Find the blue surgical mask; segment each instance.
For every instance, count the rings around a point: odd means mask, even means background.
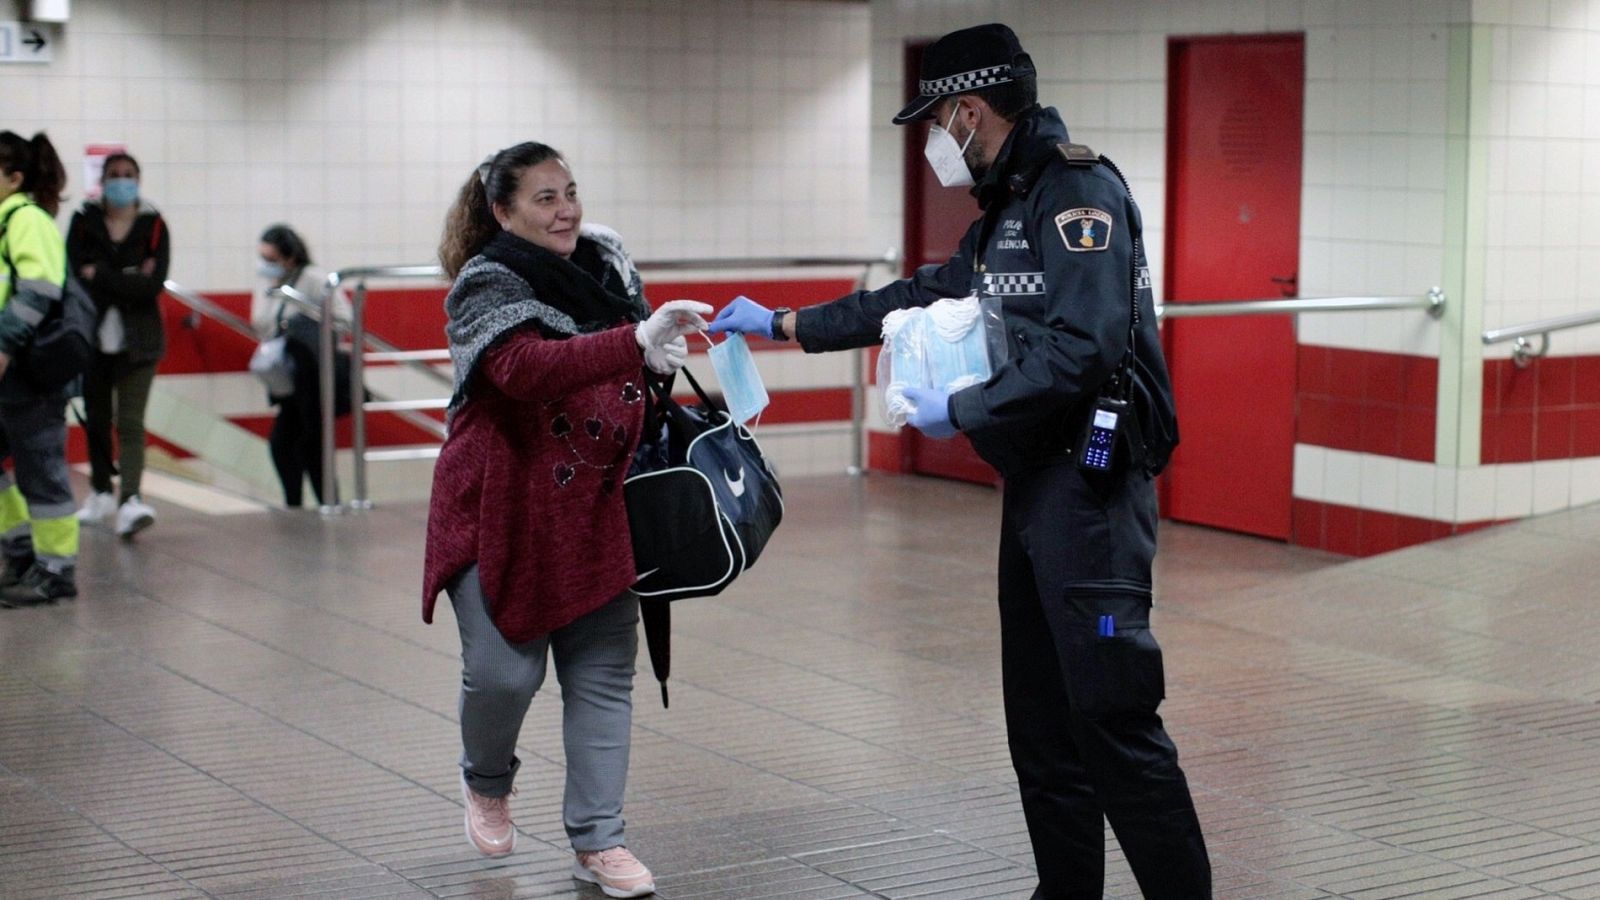
[[[104,199],[108,205],[121,208],[129,207],[137,203],[139,195],[139,181],[134,178],[111,178],[104,181],[102,186]]]
[[[278,263],[269,262],[265,260],[258,260],[257,265],[257,272],[258,276],[266,280],[277,281],[283,279],[285,275],[284,267]]]
[[[742,334],[732,334],[721,343],[711,347],[708,354],[733,421],[742,424],[756,417],[771,401],[762,381],[752,353]]]

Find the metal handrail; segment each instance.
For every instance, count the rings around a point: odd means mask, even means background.
[[[313,319],[320,322],[323,314],[323,305],[315,301],[291,285],[281,285],[270,290],[268,294],[283,297]],[[408,408],[393,410],[401,419],[442,440],[446,433],[444,425],[436,419]],[[396,350],[395,345],[373,335],[364,335],[365,346],[378,348],[380,353],[388,354]],[[449,379],[430,367],[419,363],[407,365],[412,369],[448,383]],[[379,393],[367,389],[360,393],[352,393],[352,397],[371,395],[373,402],[385,403],[393,401]],[[335,316],[334,328],[336,334],[350,334],[349,325]],[[324,498],[333,496],[329,493],[323,493]]]
[[[205,317],[217,322],[237,334],[253,342],[259,341],[260,337],[252,323],[236,315],[203,295],[184,287],[178,282],[168,279],[163,284],[166,293],[190,309],[192,315]],[[407,421],[442,439],[446,433],[443,423],[413,410],[430,407],[397,407],[393,411]],[[283,285],[268,292],[281,296],[309,315],[318,320],[322,319],[323,307],[292,287]],[[390,350],[395,348],[380,339],[369,337],[368,344]],[[385,398],[375,394],[379,403],[396,403]],[[434,369],[422,366],[429,374],[441,377]],[[332,497],[331,493],[325,493],[323,497]]]
[[[1525,368],[1531,364],[1531,360],[1545,356],[1550,349],[1550,336],[1552,332],[1591,325],[1600,324],[1600,311],[1557,317],[1514,326],[1485,330],[1482,335],[1482,341],[1485,346],[1510,340],[1514,341],[1512,356],[1514,364],[1519,368]],[[1532,349],[1532,344],[1526,339],[1531,336],[1539,336],[1538,350]]]
[[[197,314],[213,320],[242,336],[254,341],[260,340],[251,323],[196,292],[189,290],[176,281],[169,279],[162,282],[165,292]]]
[[[1199,301],[1168,302],[1156,307],[1157,318],[1203,317],[1269,314],[1293,314],[1327,312],[1423,309],[1436,319],[1443,315],[1447,297],[1439,287],[1433,287],[1423,296],[1322,297],[1316,298],[1231,300],[1215,302]]]
[[[678,271],[702,269],[731,269],[853,267],[880,265],[893,266],[899,262],[898,249],[891,248],[879,257],[769,257],[747,258],[712,258],[640,261],[635,264],[640,270]]]
[[[452,384],[452,379],[431,366],[421,364],[430,361],[449,361],[448,351],[428,350],[406,350],[374,334],[368,333],[363,335],[363,344],[370,349],[365,354],[368,361],[408,363],[405,367],[446,385]],[[322,305],[291,286],[286,285],[273,289],[272,293],[279,294],[287,298],[319,320],[323,309]],[[351,334],[352,330],[349,324],[335,317],[335,332]]]
[[[401,349],[384,341],[382,347],[371,341],[364,324],[367,293],[367,279],[444,281],[445,273],[439,265],[394,265],[345,268],[329,273],[325,280],[323,305],[320,387],[324,425],[322,438],[324,501],[336,497],[336,451],[333,429],[334,420],[333,323],[332,304],[337,291],[346,281],[356,280],[356,287],[351,293],[351,316],[349,324],[352,341],[362,352],[352,352],[349,378],[352,401],[352,441],[354,461],[354,496],[350,504],[354,508],[369,508],[366,469],[367,456],[366,415],[369,402],[392,402],[366,400],[365,379],[366,347],[371,343],[382,353],[401,353]],[[427,419],[431,424],[427,429],[442,439],[446,433],[444,426],[431,418],[409,409],[394,411],[408,420]],[[419,360],[402,360],[403,365],[427,370],[444,383],[453,382]],[[324,512],[337,511],[336,506],[323,508]]]
[[[335,291],[348,282],[357,282],[352,294],[349,328],[353,341],[379,346],[365,331],[366,279],[445,280],[442,267],[433,265],[355,266],[337,270],[326,276],[324,302],[321,383],[323,414],[324,499],[334,497],[335,450],[333,439],[333,332],[331,304]],[[370,508],[366,472],[367,462],[437,457],[440,447],[430,446],[371,451],[366,448],[365,412],[384,411],[415,415],[414,410],[446,408],[449,399],[424,399],[407,401],[380,400],[352,403],[352,437],[355,474],[354,494],[348,505],[356,509]],[[640,270],[675,271],[726,269],[861,267],[856,289],[865,289],[875,266],[895,266],[899,260],[898,251],[891,249],[877,257],[807,257],[713,258],[638,261]],[[352,353],[350,371],[352,397],[363,397],[365,361],[395,361],[421,367],[423,360],[448,359],[448,351],[430,350],[403,351],[390,345],[375,352]],[[852,473],[862,472],[865,450],[862,429],[865,413],[865,352],[853,351],[852,402]]]

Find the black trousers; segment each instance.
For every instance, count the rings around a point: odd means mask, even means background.
[[[113,472],[120,476],[119,502],[140,493],[146,454],[145,412],[158,365],[156,361],[132,363],[126,353],[112,354],[96,353],[84,375],[83,394],[86,417],[85,428],[91,467],[91,487],[97,492],[110,493],[113,489]]]
[[[1075,590],[1066,574],[1079,554],[1106,553],[1094,535],[1086,535],[1051,497],[1054,475],[1046,473],[1026,486],[1027,500],[1013,500],[1017,483],[1008,480],[999,559],[1004,698],[1009,744],[1040,879],[1036,900],[1102,898],[1104,875],[1104,820],[1108,820],[1146,898],[1211,898],[1211,870],[1200,826],[1176,749],[1155,710],[1165,693],[1160,651],[1149,628],[1149,595],[1138,590]],[[1103,634],[1102,616],[1113,616],[1111,635]],[[1117,533],[1114,523],[1099,536]],[[1063,468],[1062,478],[1078,477]]]
[[[279,411],[268,439],[271,455],[284,491],[285,504],[290,507],[302,507],[304,482],[309,476],[314,494],[319,504],[324,502],[322,490],[322,429],[320,405],[316,397],[298,390],[293,394],[279,401]]]

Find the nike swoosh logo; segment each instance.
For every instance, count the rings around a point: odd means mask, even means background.
[[[636,583],[643,580],[656,572],[660,571],[660,567],[656,567],[641,573],[636,576]]]
[[[740,468],[737,479],[730,477],[724,471],[724,477],[735,498],[742,497],[745,492],[744,478],[745,474],[743,467]]]

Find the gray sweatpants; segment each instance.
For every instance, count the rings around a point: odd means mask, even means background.
[[[553,655],[563,703],[563,735],[567,767],[563,809],[564,824],[575,851],[597,851],[624,844],[622,809],[630,752],[631,695],[637,649],[638,598],[626,591],[597,610],[545,636],[520,644],[509,643],[491,621],[476,566],[471,566],[446,587],[455,610],[462,641],[463,675],[460,710],[464,752],[460,761],[469,788],[487,797],[508,794],[520,765],[514,750],[528,706],[545,679],[547,651]]]

